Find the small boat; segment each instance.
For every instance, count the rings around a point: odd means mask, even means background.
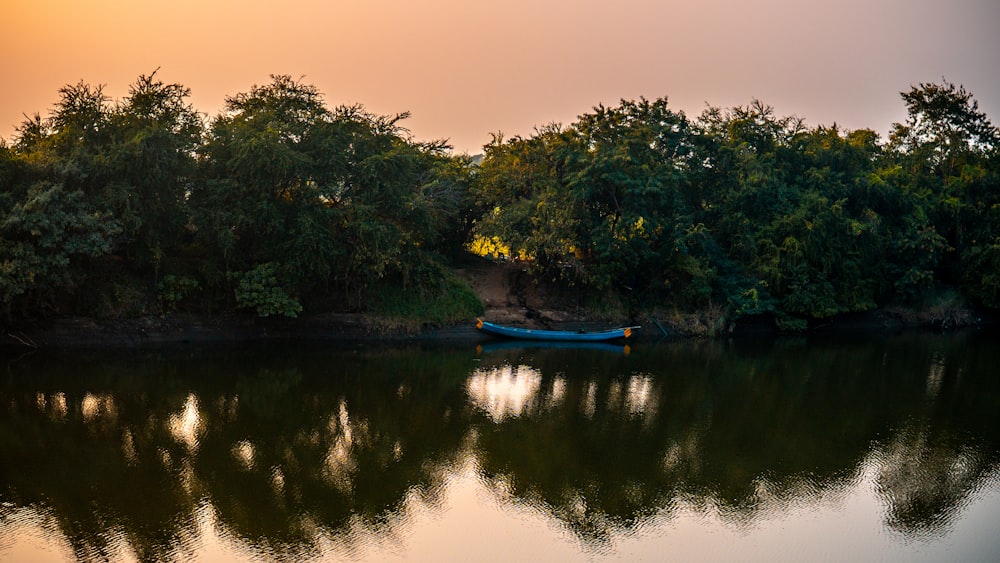
[[[637,326],[619,328],[602,331],[589,332],[585,331],[567,331],[532,329],[503,326],[478,319],[476,325],[479,330],[497,336],[527,340],[554,341],[597,342],[630,337]]]

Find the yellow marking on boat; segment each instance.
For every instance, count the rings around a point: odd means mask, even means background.
[[[631,336],[632,332],[631,328],[629,327],[624,330],[624,334],[625,338],[629,338]]]

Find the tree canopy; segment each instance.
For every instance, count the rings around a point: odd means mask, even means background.
[[[810,127],[798,116],[780,116],[760,100],[735,108],[710,108],[694,119],[669,107],[667,98],[623,100],[615,107],[598,106],[569,125],[550,124],[527,136],[495,136],[480,161],[453,155],[445,142],[415,141],[403,126],[408,113],[380,117],[357,105],[329,107],[316,87],[283,75],[228,98],[220,114],[209,118],[190,106],[188,87],[161,82],[154,73],[139,77],[122,100],[109,100],[102,88],[80,83],[63,87],[50,115],[27,117],[10,143],[0,145],[0,302],[6,321],[42,314],[139,315],[181,310],[295,316],[304,311],[363,311],[391,292],[424,298],[446,291],[453,280],[447,271],[470,250],[521,263],[543,283],[591,300],[619,299],[629,311],[723,309],[728,319],[768,312],[785,327],[800,328],[814,320],[896,304],[923,304],[943,291],[954,291],[973,304],[1000,308],[1000,133],[961,85],[922,83],[901,94],[908,115],[884,140],[872,130],[844,130],[835,125]]]

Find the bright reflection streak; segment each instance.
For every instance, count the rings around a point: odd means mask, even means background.
[[[66,406],[66,394],[61,392],[52,395],[52,400],[49,401],[52,406],[52,410],[56,417],[57,418],[65,419],[69,410]]]
[[[255,460],[255,449],[253,444],[247,440],[243,440],[236,443],[232,450],[233,455],[245,470],[249,470],[253,469]]]
[[[81,412],[85,422],[89,422],[97,416],[99,408],[98,399],[93,394],[87,393],[81,402]]]
[[[632,415],[637,416],[641,415],[645,417],[646,422],[651,422],[656,410],[655,392],[653,388],[653,381],[651,377],[647,375],[629,377],[627,385],[627,389],[625,397],[625,406],[628,412]]]
[[[615,380],[610,383],[607,393],[607,405],[610,410],[618,410],[630,416],[637,417],[643,417],[646,424],[652,423],[657,410],[658,399],[653,378],[648,375],[633,375],[624,380]],[[588,394],[586,407],[590,409],[591,396],[592,388]]]
[[[131,430],[126,428],[123,433],[122,440],[122,451],[124,457],[129,464],[135,464],[138,460],[138,459],[133,436]]]
[[[90,393],[87,393],[81,402],[81,411],[84,421],[88,423],[92,422],[101,417],[105,417],[112,420],[116,417],[116,413],[115,404],[112,396],[107,394],[98,396]]]
[[[562,378],[558,378],[553,381],[551,395],[548,402],[550,407],[553,407],[562,403],[563,403],[566,393],[566,381]]]
[[[352,420],[348,412],[346,401],[341,400],[338,415],[330,420],[329,427],[334,436],[332,445],[328,449],[324,460],[323,475],[326,481],[344,493],[350,493],[353,488],[353,474],[356,469],[356,462],[351,454],[354,441],[352,426]]]
[[[274,467],[271,474],[271,483],[275,494],[279,495],[284,492],[285,481],[284,474],[280,468],[281,467]]]
[[[347,409],[346,402],[342,400],[339,406],[339,426],[343,439],[347,446],[349,448],[353,440],[350,419]]]
[[[586,394],[583,400],[582,410],[584,415],[589,418],[593,417],[596,411],[597,383],[592,381],[588,385]]]
[[[936,398],[939,393],[943,383],[945,367],[944,360],[940,358],[938,358],[931,364],[927,378],[927,393],[930,398]]]
[[[515,367],[505,365],[488,371],[478,370],[468,379],[466,386],[468,394],[474,405],[483,410],[495,422],[500,422],[509,417],[517,417],[522,415],[541,389],[542,377],[538,370],[523,365]]]
[[[191,451],[197,450],[198,444],[198,437],[204,427],[199,413],[197,397],[193,393],[188,395],[185,404],[180,412],[169,417],[168,422],[168,427],[171,434],[175,440],[182,443]]]

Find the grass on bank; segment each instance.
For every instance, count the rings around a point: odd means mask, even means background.
[[[372,290],[370,305],[371,322],[375,331],[384,333],[415,332],[426,326],[442,326],[463,322],[483,314],[485,310],[484,306],[467,282],[454,273],[446,272],[436,288],[411,288],[405,289],[399,285],[384,284]]]

